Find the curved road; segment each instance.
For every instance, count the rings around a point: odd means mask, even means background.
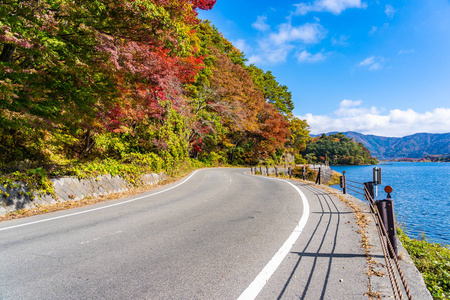
[[[257,295],[261,299],[293,298],[322,299],[361,299],[367,290],[367,277],[363,272],[365,260],[363,250],[358,246],[360,237],[354,230],[339,232],[339,224],[354,223],[354,217],[349,208],[320,191],[299,182],[295,183],[306,195],[312,208],[305,207],[300,192],[290,183],[258,176],[247,175],[243,169],[207,169],[197,171],[181,181],[136,197],[112,201],[88,207],[0,223],[0,299],[238,299],[249,299]],[[255,288],[254,280],[268,264],[272,264],[274,275]],[[310,216],[304,230],[298,226],[311,210]],[[287,257],[276,258],[278,250],[287,252]],[[349,284],[344,286],[342,278]]]

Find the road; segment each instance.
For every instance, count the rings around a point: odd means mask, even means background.
[[[251,299],[255,297],[259,299],[363,299],[367,288],[367,280],[364,250],[359,246],[360,237],[351,210],[319,189],[299,182],[292,184],[284,181],[245,174],[245,169],[206,169],[197,171],[181,181],[135,197],[111,201],[87,207],[0,223],[0,299],[238,299]]]

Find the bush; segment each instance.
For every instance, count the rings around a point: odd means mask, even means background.
[[[426,284],[434,299],[450,299],[450,249],[442,246],[440,244],[427,242],[426,240],[419,240],[411,239],[398,227],[397,233],[400,240],[408,252],[417,268],[422,274]]]

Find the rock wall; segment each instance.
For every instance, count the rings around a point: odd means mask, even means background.
[[[21,209],[29,209],[40,205],[53,204],[58,202],[62,202],[70,200],[78,201],[86,197],[94,197],[116,193],[125,191],[129,189],[133,186],[125,180],[119,176],[112,176],[108,174],[99,176],[92,178],[79,179],[75,177],[64,177],[51,179],[55,193],[55,197],[50,194],[40,195],[34,192],[30,194],[30,190],[25,184],[19,183],[15,183],[16,187],[10,189],[0,186],[0,190],[4,193],[0,193],[0,216],[9,212]],[[153,173],[143,175],[140,179],[140,185],[153,185],[167,178],[164,173],[158,174]]]

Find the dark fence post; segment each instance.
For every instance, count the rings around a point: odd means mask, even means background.
[[[260,165],[259,170],[260,168],[260,174],[263,175],[262,171],[262,167]]]
[[[253,174],[253,166],[251,166],[251,174]]]
[[[278,176],[278,167],[277,166],[273,167],[275,168],[275,174],[277,178]]]
[[[269,168],[266,164],[266,175],[269,176]]]
[[[343,171],[342,182],[343,194],[347,194],[346,178],[345,173],[347,172]]]
[[[389,248],[391,258],[395,256],[398,257],[398,250],[396,234],[395,223],[394,205],[393,201],[390,197],[390,192],[392,192],[392,188],[390,186],[386,186],[385,190],[388,194],[387,198],[383,200],[379,200],[375,202],[377,207],[378,212],[383,224],[385,229],[386,229],[387,237],[392,245],[393,251]]]
[[[303,165],[302,170],[302,174],[303,180],[306,180],[306,169],[305,165]]]
[[[290,180],[292,176],[292,171],[291,167],[288,167],[288,172]]]
[[[345,175],[341,175],[343,176],[340,176],[340,188],[344,189],[343,190],[343,194],[346,194],[345,181]]]
[[[318,175],[316,179],[315,183],[321,185],[321,167],[319,167]]]
[[[373,206],[374,202],[374,186],[372,182],[365,182],[364,185],[364,194],[365,200],[372,204]]]

